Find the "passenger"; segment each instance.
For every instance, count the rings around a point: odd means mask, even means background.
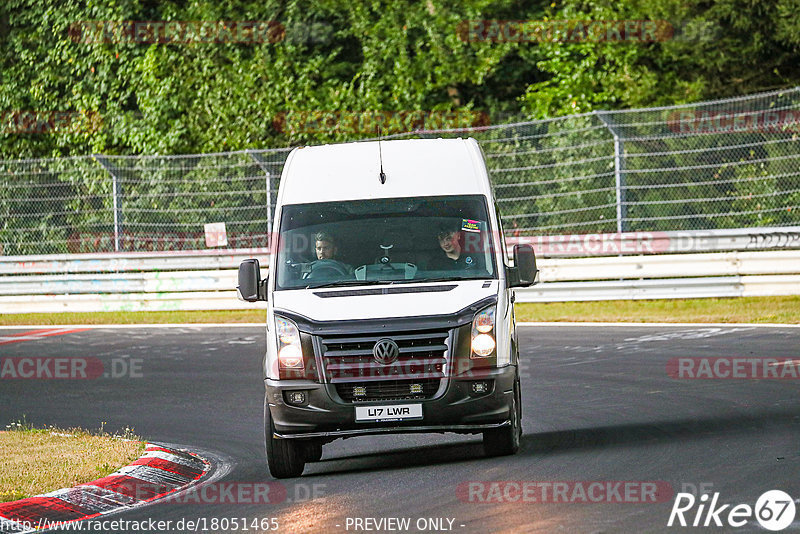
[[[470,268],[473,263],[473,259],[462,252],[462,246],[460,241],[461,233],[462,232],[447,228],[443,228],[437,235],[437,239],[442,253],[436,254],[429,263],[428,270],[461,270]]]

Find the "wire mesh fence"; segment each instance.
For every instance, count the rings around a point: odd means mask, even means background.
[[[800,224],[800,87],[795,89],[690,105],[576,115],[555,119],[463,129],[409,132],[389,138],[473,136],[482,145],[507,233],[516,235],[573,234],[790,226]],[[55,159],[0,161],[0,253],[7,255],[131,251],[205,250],[205,224],[225,222],[228,248],[267,247],[281,171],[290,149],[277,149],[180,156],[100,156]]]
[[[790,90],[690,105],[609,112],[604,111],[549,120],[479,128],[469,132],[483,147],[506,228],[526,234],[606,233],[640,231],[699,230],[797,225],[800,219],[800,87]],[[437,132],[425,132],[424,136],[441,135]]]
[[[97,156],[59,159],[0,162],[3,186],[0,190],[0,212],[4,218],[0,241],[4,255],[132,251],[198,250],[206,248],[205,224],[222,222],[226,224],[227,248],[267,247],[280,173],[290,149],[277,149],[229,153],[165,157],[141,157]]]

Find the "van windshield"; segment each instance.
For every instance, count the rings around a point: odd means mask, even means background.
[[[493,249],[492,233],[485,198],[479,194],[458,196],[418,197],[331,202],[282,206],[277,260],[275,264],[277,290],[315,287],[497,278]]]

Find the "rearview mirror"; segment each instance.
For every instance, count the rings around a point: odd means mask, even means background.
[[[257,259],[249,259],[242,262],[239,267],[238,274],[237,296],[241,300],[249,302],[255,302],[259,300],[266,300],[266,291],[260,290],[266,281],[260,280],[260,267]]]
[[[514,246],[513,251],[514,262],[513,275],[511,282],[511,287],[527,287],[535,283],[538,270],[536,264],[535,252],[532,246],[527,244],[519,244]]]

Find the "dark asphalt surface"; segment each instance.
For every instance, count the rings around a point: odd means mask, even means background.
[[[444,518],[445,529],[422,531],[488,532],[653,532],[709,530],[666,526],[674,498],[656,504],[608,503],[471,502],[456,490],[471,481],[665,481],[676,491],[701,484],[720,494],[719,503],[753,504],[765,490],[780,489],[800,499],[800,380],[682,380],[669,377],[665,366],[672,357],[703,356],[800,358],[800,329],[724,327],[627,327],[521,326],[524,437],[521,452],[513,457],[483,459],[479,437],[435,434],[365,437],[326,444],[322,462],[309,464],[301,478],[283,483],[288,501],[269,504],[196,504],[160,503],[111,516],[120,519],[185,519],[214,518],[278,519],[278,532],[375,532],[348,526],[348,518],[411,518],[411,532],[418,532],[416,521],[427,518]],[[183,327],[168,329],[98,329],[10,344],[0,344],[0,356],[80,356],[101,358],[107,371],[125,361],[136,364],[136,376],[84,380],[0,379],[0,428],[23,417],[35,425],[77,426],[115,431],[129,426],[148,440],[185,446],[217,459],[222,482],[270,482],[263,450],[261,357],[266,348],[262,328]],[[737,532],[763,531],[754,520],[742,528],[721,530]],[[787,531],[800,531],[800,505],[797,518]],[[1,337],[15,332],[3,329]]]

